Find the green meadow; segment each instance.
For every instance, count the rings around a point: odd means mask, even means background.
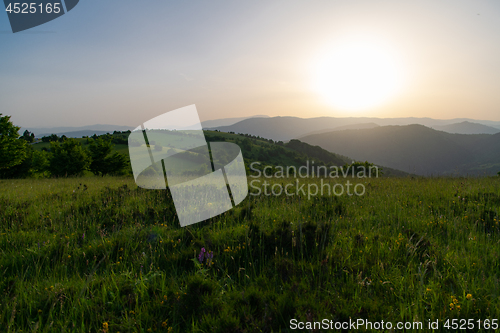
[[[215,218],[183,228],[179,224],[169,191],[139,189],[130,177],[82,177],[51,179],[0,180],[0,327],[2,332],[290,332],[291,321],[312,322],[326,319],[338,322],[361,319],[389,322],[422,322],[425,332],[429,321],[440,320],[436,332],[457,331],[444,326],[447,320],[473,320],[475,328],[500,318],[500,228],[500,178],[391,178],[349,179],[356,184],[362,184],[366,190],[363,196],[333,195],[313,196],[308,200],[307,195],[282,196],[250,195],[237,207]],[[295,183],[295,179],[266,180],[278,184]],[[320,183],[316,179],[298,179],[303,184]],[[199,256],[203,247],[206,251],[201,263]]]

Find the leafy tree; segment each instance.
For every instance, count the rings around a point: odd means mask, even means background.
[[[52,175],[57,176],[62,176],[81,175],[84,171],[88,169],[91,160],[86,150],[84,149],[79,141],[73,138],[69,138],[61,142],[51,142],[51,151],[52,153],[49,159],[49,169]]]
[[[250,151],[252,147],[251,141],[247,138],[246,138],[241,142],[241,146],[244,151]]]
[[[89,139],[89,147],[88,147],[92,161],[90,165],[90,170],[96,175],[103,175],[117,173],[123,170],[127,166],[127,161],[125,156],[117,152],[111,153],[113,146],[112,141],[112,137],[106,137],[98,137],[95,139]]]
[[[27,145],[25,140],[18,140],[19,136],[18,130],[19,132],[20,127],[14,126],[10,120],[10,116],[2,116],[0,113],[0,170],[5,170],[13,167],[22,163],[26,158],[26,153]]]
[[[31,160],[30,176],[39,175],[47,175],[49,168],[49,154],[45,151],[38,151],[34,150],[33,153]]]
[[[44,151],[38,151],[33,149],[32,146],[27,146],[26,153],[26,157],[23,162],[11,168],[3,170],[0,170],[0,178],[22,178],[29,177],[48,176],[48,153]]]
[[[35,142],[34,141],[35,138],[34,133],[33,133],[28,130],[25,130],[23,134],[20,138],[21,139],[23,139],[29,143]]]

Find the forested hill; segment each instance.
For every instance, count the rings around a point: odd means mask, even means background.
[[[310,166],[314,160],[314,166],[326,165],[327,166],[343,166],[351,164],[354,160],[349,157],[330,152],[318,146],[314,146],[299,140],[291,140],[286,143],[280,141],[276,142],[272,140],[245,134],[239,134],[214,131],[204,131],[206,137],[209,142],[214,141],[226,141],[233,142],[239,145],[242,151],[247,167],[251,163],[256,161],[261,162],[262,166],[266,165],[283,166],[304,166],[308,161]],[[384,176],[393,177],[399,177],[408,176],[409,174],[401,171],[383,166],[380,166]]]
[[[354,161],[351,158],[330,152],[318,146],[314,146],[298,140],[292,140],[286,143],[280,141],[276,142],[272,140],[254,136],[208,130],[203,132],[208,142],[224,141],[236,143],[241,149],[247,169],[252,162],[260,162],[255,168],[262,168],[268,165],[275,166],[301,166],[314,163],[315,166],[337,166],[339,167],[351,164]],[[129,160],[128,151],[128,138],[129,132],[125,131],[99,136],[100,137],[110,139],[113,145],[113,150],[125,156]],[[63,141],[66,139],[54,135],[43,138],[44,142],[39,143],[32,145],[33,149],[39,151],[45,151],[45,153],[50,154],[51,141]],[[406,176],[409,174],[393,169],[384,166],[380,166],[384,176]],[[77,140],[85,150],[93,139],[85,137],[71,140]],[[124,172],[131,173],[130,162]],[[94,135],[94,139],[98,137]]]

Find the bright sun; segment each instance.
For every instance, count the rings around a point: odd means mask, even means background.
[[[332,106],[345,110],[360,110],[377,106],[387,101],[397,93],[402,83],[402,72],[397,60],[391,53],[389,48],[385,48],[379,45],[365,41],[350,41],[341,43],[335,47],[323,53],[323,55],[314,61],[313,78],[313,88]]]

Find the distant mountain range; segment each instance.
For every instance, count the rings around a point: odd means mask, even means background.
[[[270,117],[262,115],[248,117],[228,118],[204,121],[201,126],[205,129],[215,129],[225,132],[231,132],[255,135],[277,141],[284,141],[309,135],[351,129],[365,129],[379,126],[419,124],[449,133],[468,134],[494,134],[500,132],[500,121],[489,121],[465,119],[440,120],[429,118],[378,118],[356,117],[341,118],[329,117],[309,118],[287,117]],[[104,134],[110,132],[131,130],[135,128],[131,126],[107,125],[98,124],[78,127],[58,127],[46,128],[22,127],[19,132],[21,134],[27,129],[38,137],[52,134],[63,135],[70,137],[78,137]]]
[[[357,124],[341,126],[331,129],[325,129],[304,134],[297,138],[299,139],[302,137],[315,134],[327,133],[328,132],[345,130],[350,129],[365,129],[378,127],[380,126],[374,123],[360,123],[362,124]]]
[[[78,138],[84,136],[100,135],[108,133],[112,133],[115,131],[123,131],[132,130],[136,127],[126,126],[97,124],[96,125],[92,125],[76,127],[59,127],[45,128],[21,127],[19,133],[22,134],[25,130],[29,130],[30,132],[34,133],[36,137],[43,137],[52,134],[56,134],[60,136],[65,135],[68,137],[74,137]],[[228,118],[212,120],[201,122],[203,129],[208,128],[232,125],[245,119],[257,117],[260,118],[269,118],[265,115],[256,115],[250,117]]]
[[[463,121],[465,122],[451,124],[442,126],[432,126],[434,129],[450,133],[461,134],[493,134],[500,133],[500,128],[485,125],[471,122],[467,121]]]
[[[361,161],[367,160],[373,163],[420,175],[494,175],[500,171],[500,133],[494,134],[451,134],[420,125],[406,125],[404,126],[384,126],[368,129],[334,131],[302,137],[300,140],[313,145],[317,145],[331,152],[352,157],[356,160]]]
[[[78,127],[64,127],[42,128],[22,127],[19,132],[21,135],[26,129],[33,133],[38,138],[52,134],[56,134],[60,136],[65,135],[68,137],[73,137],[92,136],[93,134],[102,135],[100,134],[112,133],[115,131],[125,131],[134,129],[135,127],[126,126],[112,125],[97,124],[95,125],[84,126]]]
[[[229,126],[246,119],[253,118],[269,118],[269,116],[263,115],[257,115],[249,117],[229,118],[210,120],[201,122],[203,128],[206,129],[223,126]]]
[[[332,131],[347,126],[357,126],[370,123],[381,126],[418,124],[430,127],[443,126],[466,122],[471,124],[467,124],[463,127],[470,127],[473,129],[461,129],[476,134],[484,133],[483,130],[490,134],[491,129],[477,128],[477,124],[483,125],[500,130],[500,121],[488,121],[465,119],[440,120],[429,118],[378,118],[356,117],[341,118],[329,117],[309,118],[287,117],[271,117],[269,118],[251,118],[240,121],[232,125],[213,128],[224,132],[231,132],[249,134],[279,141],[286,141],[295,138],[299,138],[314,132],[323,131]]]
[[[274,117],[270,118],[256,118],[246,119],[229,126],[218,127],[217,130],[225,132],[243,133],[284,142],[297,138],[304,142],[321,147],[333,153],[351,157],[358,161],[366,161],[418,175],[494,175],[500,171],[500,121],[484,121],[465,119],[439,120],[428,118],[343,118],[324,117],[304,119],[295,117]]]

